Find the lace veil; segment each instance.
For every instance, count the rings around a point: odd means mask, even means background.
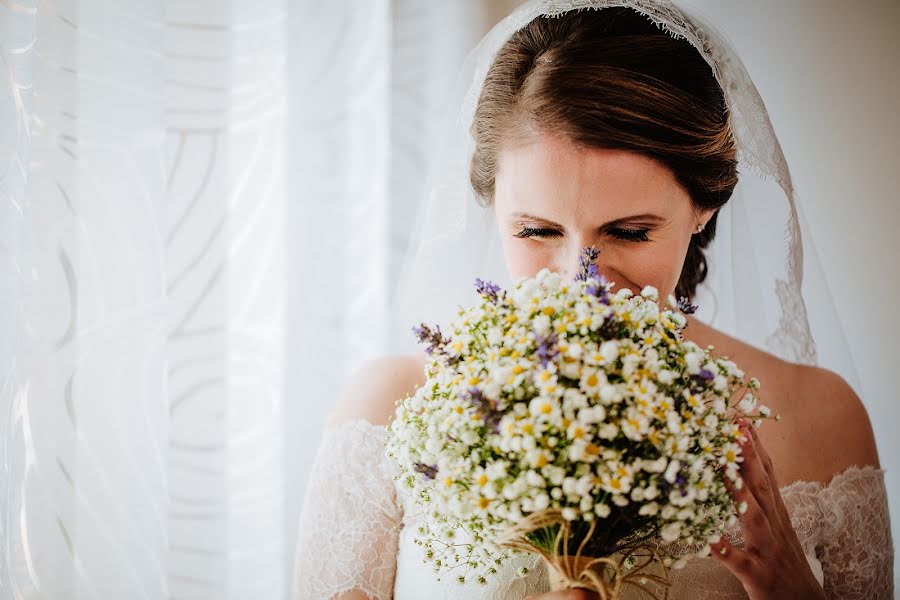
[[[715,238],[706,250],[709,273],[693,300],[700,307],[696,317],[724,332],[790,361],[827,366],[843,375],[858,391],[858,381],[827,285],[810,242],[801,240],[801,216],[787,163],[763,101],[732,45],[702,17],[671,0],[529,0],[496,25],[469,54],[456,81],[459,110],[443,133],[442,144],[433,157],[428,182],[395,292],[392,317],[396,334],[392,350],[398,352],[421,352],[409,328],[418,322],[445,323],[454,316],[456,307],[475,302],[474,277],[488,278],[506,287],[512,283],[505,267],[498,231],[491,212],[479,205],[469,182],[469,166],[475,143],[469,131],[483,80],[494,56],[509,36],[539,15],[554,17],[571,10],[625,6],[642,14],[670,35],[687,40],[702,54],[723,90],[737,147],[739,181],[731,198],[719,212]]]

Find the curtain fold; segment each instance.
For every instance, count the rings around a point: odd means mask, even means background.
[[[457,66],[487,26],[483,2],[430,3],[408,0],[321,3],[268,0],[249,2],[138,0],[118,4],[100,0],[11,1],[0,4],[0,32],[5,84],[0,96],[0,598],[114,599],[287,597],[300,502],[322,424],[349,375],[365,360],[385,353],[409,326],[388,321],[391,288],[427,169],[427,159]]]

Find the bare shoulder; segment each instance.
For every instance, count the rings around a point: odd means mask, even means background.
[[[820,367],[795,365],[797,381],[797,389],[801,391],[802,412],[813,419],[812,442],[821,454],[823,466],[829,469],[832,476],[852,465],[864,466],[871,465],[880,468],[878,453],[869,415],[861,399],[849,384],[837,373]]]
[[[381,357],[367,361],[358,369],[343,390],[328,420],[328,425],[336,425],[350,420],[363,419],[375,424],[387,425],[393,416],[397,401],[414,392],[425,381],[423,356],[417,355],[393,355]]]
[[[828,482],[836,474],[845,470],[851,465],[880,467],[876,444],[868,413],[862,401],[850,385],[837,373],[820,367],[803,365],[783,360],[767,352],[729,336],[698,321],[690,321],[694,340],[704,346],[711,345],[720,353],[732,359],[746,372],[762,381],[760,401],[782,417],[780,422],[764,424],[757,433],[773,460],[779,482],[788,483],[797,480]]]

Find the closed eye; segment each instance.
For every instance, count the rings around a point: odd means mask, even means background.
[[[626,241],[633,241],[644,242],[649,241],[648,233],[648,229],[613,228],[609,230],[610,234],[618,239]]]
[[[542,238],[551,237],[558,237],[562,235],[562,233],[556,230],[547,228],[536,228],[525,226],[523,226],[520,232],[514,234],[514,237],[521,238],[544,237]]]

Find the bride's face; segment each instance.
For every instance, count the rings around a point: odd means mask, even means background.
[[[582,148],[559,136],[539,135],[534,142],[506,149],[500,152],[493,207],[501,234],[507,267],[512,277],[532,276],[545,267],[569,277],[577,273],[581,248],[593,245],[600,249],[598,264],[600,272],[616,284],[615,290],[627,287],[636,292],[646,285],[654,285],[663,296],[674,293],[691,237],[699,223],[706,223],[712,212],[695,210],[688,195],[665,166],[647,157],[626,151]]]

